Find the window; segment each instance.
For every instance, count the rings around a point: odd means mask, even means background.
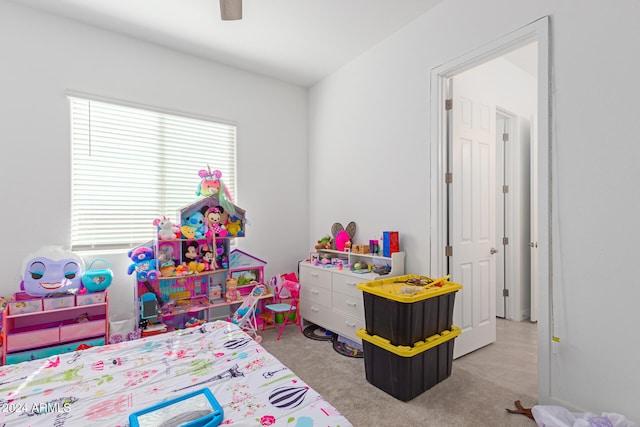
[[[87,99],[70,96],[72,157],[72,220],[71,243],[74,250],[121,248],[134,246],[154,238],[153,220],[164,215],[176,221],[176,211],[197,199],[196,191],[200,180],[198,172],[208,167],[222,171],[222,179],[235,199],[236,129],[235,125]]]

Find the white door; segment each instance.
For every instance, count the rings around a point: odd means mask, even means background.
[[[496,335],[496,242],[496,171],[495,106],[494,95],[466,73],[461,73],[452,79],[451,91],[453,102],[451,117],[451,142],[449,148],[449,169],[452,174],[452,182],[449,186],[449,245],[453,247],[449,262],[449,273],[452,281],[462,283],[463,289],[457,294],[454,309],[454,324],[462,329],[462,334],[458,337],[454,347],[454,359],[496,341]]]
[[[530,319],[533,323],[538,321],[538,259],[538,158],[538,145],[537,130],[538,124],[536,115],[533,115],[531,123],[530,158],[530,172],[531,176],[530,185],[530,202],[531,200],[530,213],[531,217],[530,224],[530,241],[531,283],[531,308]]]

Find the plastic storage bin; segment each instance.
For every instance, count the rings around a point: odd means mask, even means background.
[[[356,335],[362,339],[363,345],[366,378],[368,382],[401,401],[408,401],[449,377],[451,373],[452,367],[454,340],[462,331],[453,325],[451,329],[418,342],[411,346],[394,346],[387,340],[377,336],[369,335],[364,328],[357,330]]]
[[[443,281],[440,286],[410,286],[407,282],[418,281],[426,277],[417,275],[405,275],[357,284],[357,288],[363,291],[366,330],[369,335],[375,335],[389,340],[392,345],[409,346],[425,338],[442,332],[451,328],[452,324],[455,293],[463,287],[458,283]],[[411,290],[416,290],[416,293],[402,293],[407,286]]]

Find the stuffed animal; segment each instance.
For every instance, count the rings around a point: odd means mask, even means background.
[[[237,237],[241,237],[245,235],[242,228],[242,220],[236,216],[230,216],[225,227],[230,236]]]
[[[353,222],[349,222],[346,229],[339,223],[334,223],[332,226],[331,231],[333,235],[334,249],[341,251],[344,251],[346,247],[350,248],[351,244],[356,232],[356,224]]]
[[[209,167],[207,170],[200,170],[198,174],[200,176],[201,180],[197,188],[196,195],[199,196],[209,196],[218,194],[220,190],[220,179],[222,175],[221,171],[217,170],[212,171]]]
[[[237,288],[237,278],[226,278],[226,290],[225,294],[227,303],[234,302],[242,300],[242,296]]]
[[[158,238],[161,240],[174,240],[180,236],[180,229],[172,223],[170,219],[163,216],[162,218],[158,218],[153,221],[153,225],[158,226]]]
[[[216,263],[214,253],[212,249],[209,245],[205,243],[200,248],[200,254],[202,262],[204,265],[204,271],[211,271],[216,269]]]
[[[335,240],[335,249],[339,251],[344,251],[351,246],[350,237],[346,231],[344,230],[340,230],[337,234]]]
[[[130,275],[136,272],[136,277],[139,282],[153,281],[157,278],[157,274],[156,270],[157,266],[157,260],[153,258],[153,251],[150,247],[140,246],[142,247],[135,248],[128,252],[128,256],[133,262],[128,269],[127,274]]]
[[[195,211],[183,219],[182,223],[181,231],[184,239],[199,239],[205,237],[206,230],[205,227],[204,215],[200,211]]]
[[[188,272],[191,274],[195,274],[200,273],[206,269],[206,267],[204,263],[197,261],[192,261],[188,263]]]
[[[182,254],[183,264],[187,267],[180,270],[181,274],[190,274],[199,273],[205,270],[205,265],[201,261],[201,256],[199,252],[199,246],[198,242],[194,240],[195,241],[187,241],[183,242]]]
[[[213,170],[207,165],[207,169],[200,170],[198,174],[201,179],[196,192],[196,195],[201,196],[206,196],[217,195],[220,205],[231,215],[235,215],[235,208],[233,204],[231,195],[227,187],[221,179],[222,172],[218,170]]]
[[[332,240],[330,236],[329,235],[325,235],[320,239],[318,240],[316,246],[315,244],[315,249],[331,249],[332,245]]]
[[[217,206],[209,208],[205,207],[202,208],[204,219],[208,229],[206,233],[206,237],[224,237],[228,235],[228,231],[224,229],[223,225],[225,221],[223,217],[225,212],[223,206]]]

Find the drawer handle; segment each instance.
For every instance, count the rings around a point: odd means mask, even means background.
[[[346,321],[344,323],[348,326],[354,328],[352,327],[356,327],[355,323]]]
[[[320,311],[319,309],[314,307],[310,307],[310,310],[316,312],[316,313]]]
[[[354,302],[351,302],[347,300],[346,303],[348,305],[352,307],[356,307],[358,305]]]
[[[355,282],[346,282],[346,284],[350,286],[354,287],[358,284]]]
[[[311,290],[311,293],[317,295],[319,295],[320,292],[316,290]]]
[[[320,276],[319,275],[318,273],[311,273],[311,276],[316,278]]]

